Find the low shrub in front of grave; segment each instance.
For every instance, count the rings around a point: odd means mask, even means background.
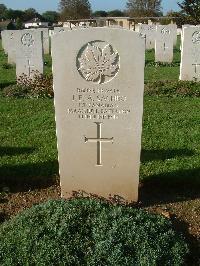
[[[2,66],[3,69],[12,69],[13,67],[13,65],[8,63],[3,63]]]
[[[154,214],[150,214],[143,210],[131,207],[119,206],[114,206],[109,203],[98,200],[77,198],[66,201],[67,200],[50,201],[33,207],[23,212],[0,227],[0,266],[31,265],[112,265],[138,265],[142,266],[151,265],[182,265],[188,252],[188,248],[182,237],[174,231],[171,221],[165,217]]]
[[[145,95],[152,95],[161,96],[174,97],[178,96],[185,97],[187,96],[192,97],[200,97],[200,82],[188,81],[169,81],[165,80],[167,81],[161,81],[147,82],[145,85]]]
[[[174,62],[170,63],[164,62],[154,62],[153,60],[153,62],[150,60],[146,60],[145,66],[148,67],[175,67],[180,66],[180,62]]]
[[[54,94],[53,93],[53,79],[52,75],[48,75],[42,74],[36,71],[35,70],[33,77],[31,78],[25,74],[19,77],[17,81],[17,84],[11,85],[3,89],[3,95],[7,97],[26,98],[52,98]]]

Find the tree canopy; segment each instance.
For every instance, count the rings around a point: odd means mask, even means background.
[[[162,0],[128,0],[126,5],[128,10],[127,9],[129,16],[143,17],[141,16],[158,16],[162,14]]]
[[[181,8],[183,13],[191,17],[193,21],[194,24],[199,24],[200,22],[200,0],[185,0],[180,3],[179,1],[178,4],[180,8]]]
[[[60,7],[61,14],[61,18],[62,20],[79,19],[83,19],[90,18],[91,14],[91,6],[89,0],[60,0],[59,9]]]
[[[59,21],[60,15],[58,12],[54,11],[47,11],[43,13],[42,16],[44,20],[51,23],[51,24],[56,23]]]

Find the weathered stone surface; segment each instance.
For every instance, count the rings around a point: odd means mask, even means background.
[[[54,31],[53,34],[61,33],[67,31],[72,30],[70,28],[64,27],[54,27]]]
[[[173,42],[174,38],[173,33],[171,30],[171,26],[165,25],[159,25],[157,26],[156,27],[156,35],[155,54],[155,61],[158,62],[162,62],[171,63],[173,60]]]
[[[27,76],[32,77],[34,76],[34,72],[36,71],[40,73],[43,73],[43,52],[42,37],[42,33],[41,31],[29,30],[31,31],[25,30],[21,30],[23,31],[18,31],[18,32],[15,38],[16,40],[16,71],[17,77],[21,76],[22,74],[26,74]]]
[[[183,28],[181,55],[180,80],[199,81],[200,81],[200,27],[198,26],[191,26],[189,27],[187,26]]]
[[[48,28],[41,28],[38,30],[41,30],[43,34],[43,46],[44,54],[50,54],[50,43],[49,32]]]
[[[17,63],[16,62],[16,48],[15,43],[16,45],[15,36],[18,31],[14,30],[6,30],[2,32],[2,45],[6,54],[8,54],[8,63],[13,64]]]
[[[107,198],[111,197],[127,201],[138,201],[138,191],[142,124],[144,77],[144,63],[145,41],[140,38],[139,34],[129,30],[106,28],[91,28],[89,29],[68,31],[60,34],[55,34],[52,38],[52,47],[55,103],[59,161],[61,181],[62,197],[68,197],[75,192],[83,192],[96,194]],[[127,50],[127,42],[131,48]]]
[[[177,35],[178,31],[177,26],[176,24],[171,24],[167,25],[169,26],[171,30],[171,34],[173,35],[173,45],[176,46],[177,42]]]
[[[155,25],[139,24],[138,24],[137,28],[138,27],[137,31],[142,35],[140,36],[145,36],[146,49],[154,49],[155,47],[156,30],[156,26]]]

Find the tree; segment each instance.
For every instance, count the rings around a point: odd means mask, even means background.
[[[43,19],[46,21],[52,23],[50,24],[57,23],[59,21],[59,17],[60,17],[59,13],[55,11],[46,11],[46,12],[42,14]]]
[[[38,13],[37,12],[34,8],[28,8],[30,9],[26,9],[24,12],[23,20],[26,21],[28,21],[35,18],[42,18],[42,16]]]
[[[0,19],[4,19],[5,17],[5,13],[7,9],[7,8],[4,4],[0,4]]]
[[[17,18],[16,21],[16,29],[21,30],[19,29],[23,29],[23,23],[21,19],[19,18]]]
[[[0,15],[4,14],[4,13],[7,9],[7,8],[4,4],[0,4]]]
[[[136,16],[140,17],[145,16],[159,16],[162,14],[162,10],[161,3],[162,5],[162,0],[128,0],[127,4],[126,4],[128,11],[129,16]]]
[[[23,11],[19,10],[7,9],[4,14],[4,17],[7,19],[12,20],[16,20],[18,18],[23,19],[24,13]]]
[[[185,14],[192,18],[192,20],[193,20],[195,24],[199,24],[200,22],[200,0],[185,0],[183,1],[181,2],[183,3],[178,2],[179,7],[182,9],[183,14]]]
[[[60,4],[59,6],[61,13],[61,18],[62,20],[83,19],[89,18],[91,14],[91,6],[89,0],[60,0]]]
[[[124,12],[123,12],[120,10],[112,10],[108,12],[108,17],[124,17],[125,16]]]
[[[91,15],[94,17],[107,17],[107,12],[102,10],[98,10],[100,11],[96,11]]]

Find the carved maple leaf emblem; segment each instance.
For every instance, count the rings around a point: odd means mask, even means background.
[[[79,59],[80,66],[78,70],[79,70],[82,75],[87,81],[91,81],[99,83],[99,84],[104,82],[106,77],[114,77],[117,72],[118,72],[119,68],[119,57],[118,53],[113,52],[111,45],[106,45],[102,50],[100,47],[90,44],[89,43],[87,47]]]

